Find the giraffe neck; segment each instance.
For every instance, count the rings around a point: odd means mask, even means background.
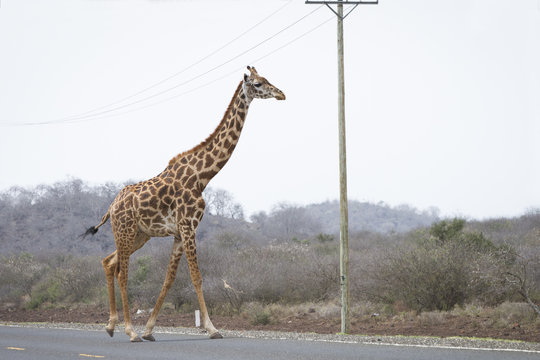
[[[225,165],[230,158],[238,142],[245,120],[250,103],[252,99],[247,97],[244,93],[243,82],[240,82],[220,123],[211,135],[201,143],[189,151],[180,154],[171,160],[166,170],[162,173],[168,176],[173,175],[175,178],[184,180],[187,186],[197,186],[201,193],[209,182]]]

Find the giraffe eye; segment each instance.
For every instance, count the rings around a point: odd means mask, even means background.
[[[254,86],[257,87],[257,88],[262,86],[262,83],[255,83]]]

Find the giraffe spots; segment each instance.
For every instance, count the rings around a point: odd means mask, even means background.
[[[241,132],[243,125],[242,121],[237,121],[236,123],[236,127],[235,127],[237,132]]]
[[[157,177],[132,185],[126,186],[117,197],[114,208],[115,214],[114,227],[119,231],[114,233],[126,242],[130,241],[131,232],[138,226],[152,236],[162,236],[181,233],[183,239],[191,239],[190,248],[195,256],[195,231],[204,215],[205,204],[201,194],[208,183],[226,164],[237,144],[251,98],[244,93],[241,83],[237,89],[222,120],[214,132],[203,142],[191,150],[180,154],[171,159],[167,168]]]
[[[155,209],[158,206],[159,200],[157,196],[152,196],[148,202],[148,206]]]
[[[206,167],[210,167],[212,166],[214,162],[214,158],[208,154],[207,154],[205,158],[205,163]]]
[[[141,217],[146,218],[152,218],[154,217],[159,213],[153,209],[148,208],[144,208],[138,211]]]
[[[222,160],[218,162],[217,163],[217,167],[221,169],[222,168],[223,168],[226,163],[227,163],[228,159],[223,159],[225,160]]]
[[[171,196],[167,195],[162,199],[162,202],[166,204],[167,206],[171,206],[173,203],[173,198]]]
[[[148,227],[150,227],[153,220],[152,218],[143,218],[142,221],[146,227],[150,228]]]
[[[162,216],[167,216],[170,208],[165,202],[161,202],[159,206],[159,210],[160,210]]]
[[[137,208],[148,208],[152,207],[152,204],[157,204],[157,197],[153,196],[148,193],[146,197],[145,195],[145,200],[140,201],[136,207]]]
[[[164,185],[160,188],[159,189],[157,193],[157,195],[159,198],[163,198],[164,196],[168,194],[168,187]]]
[[[182,194],[182,198],[183,204],[187,206],[188,207],[194,204],[195,202],[195,201],[192,196],[191,196],[189,192],[188,193],[187,191]]]
[[[201,179],[209,180],[213,178],[217,173],[217,171],[213,170],[210,170],[203,172],[200,174],[200,176]]]
[[[186,206],[182,204],[178,206],[178,213],[184,215],[186,212]]]
[[[189,189],[193,188],[198,179],[199,178],[195,175],[193,175],[186,180],[184,184],[187,189]]]

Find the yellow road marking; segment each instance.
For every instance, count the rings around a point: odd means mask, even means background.
[[[25,348],[11,347],[7,347],[8,350],[12,350],[23,351],[25,350]]]
[[[82,357],[97,358],[104,358],[105,356],[98,355],[84,354],[80,354],[78,355]]]

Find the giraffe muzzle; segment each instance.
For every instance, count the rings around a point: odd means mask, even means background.
[[[280,100],[285,100],[286,98],[285,94],[279,90],[277,90],[274,94],[275,99]]]

